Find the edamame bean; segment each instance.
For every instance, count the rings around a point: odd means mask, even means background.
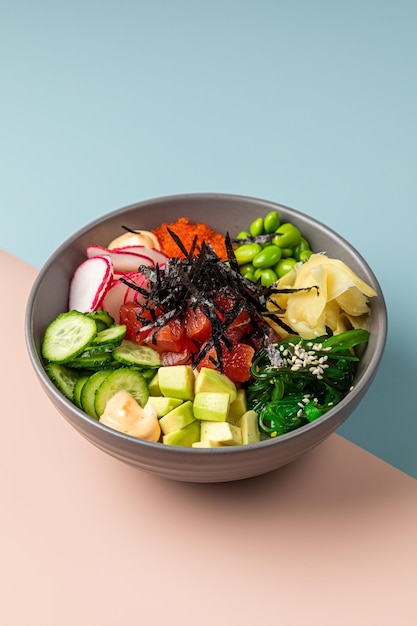
[[[261,268],[257,268],[256,270],[255,268],[254,274],[255,282],[259,280],[261,277],[263,270]]]
[[[241,231],[236,237],[237,240],[245,239],[251,236],[249,232],[245,231]]]
[[[297,227],[290,223],[284,223],[277,229],[276,234],[272,241],[272,243],[281,247],[281,248],[285,248],[289,247],[292,248],[298,244],[301,238],[301,232]]]
[[[240,274],[244,277],[252,282],[256,282],[256,279],[254,274],[255,270],[254,266],[250,263],[249,263],[242,266],[240,266]]]
[[[251,236],[255,237],[263,234],[264,230],[264,221],[262,217],[255,219],[250,226],[249,230],[251,235]]]
[[[301,260],[300,257],[301,252],[305,251],[306,250],[310,250],[310,245],[308,241],[303,237],[302,236],[299,242],[294,248],[294,256],[297,260]]]
[[[253,263],[247,263],[245,264],[240,266],[240,269],[239,267],[240,274],[244,275],[249,272],[254,272],[254,268],[252,264]]]
[[[255,268],[259,268],[264,269],[273,267],[281,258],[282,254],[281,248],[277,246],[273,245],[266,246],[253,258],[252,263]]]
[[[243,244],[236,248],[235,253],[236,260],[239,266],[241,266],[252,262],[254,257],[263,249],[259,244],[255,243],[246,243],[248,244]]]
[[[267,269],[261,269],[260,278],[261,282],[261,286],[268,287],[275,283],[278,279],[278,277],[276,273],[273,269],[269,268]]]
[[[278,278],[281,278],[286,274],[293,269],[296,263],[296,259],[290,257],[290,258],[281,259],[276,265],[274,269]]]
[[[282,248],[282,258],[284,258],[293,257],[294,255],[293,248],[287,247],[286,248]]]
[[[313,253],[310,249],[308,249],[301,251],[301,252],[298,260],[304,263],[310,258]]]
[[[277,211],[270,211],[264,218],[263,225],[265,233],[269,234],[274,232],[279,228],[280,224],[280,219],[278,214]]]

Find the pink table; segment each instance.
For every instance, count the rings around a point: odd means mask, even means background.
[[[1,316],[3,357],[1,361],[2,417],[0,492],[2,507],[0,518],[0,623],[6,626],[110,626],[136,623],[148,626],[234,624],[241,626],[280,624],[287,626],[342,625],[414,626],[417,622],[415,587],[417,580],[417,481],[336,435],[292,465],[265,476],[231,484],[197,485],[164,481],[126,466],[93,447],[59,416],[38,384],[26,354],[24,338],[24,315],[26,300],[37,270],[0,250],[3,285]]]

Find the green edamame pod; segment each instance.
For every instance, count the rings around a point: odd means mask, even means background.
[[[261,235],[264,233],[264,222],[262,217],[255,219],[250,226],[249,231],[250,231],[250,235],[254,237]]]
[[[256,282],[256,279],[254,274],[255,270],[252,264],[253,263],[247,263],[247,264],[240,266],[240,274],[252,282]]]
[[[263,270],[261,268],[257,268],[256,270],[255,268],[254,274],[255,282],[259,280],[260,280]]]
[[[268,234],[273,233],[279,228],[280,224],[280,219],[277,211],[272,211],[265,215],[263,222],[264,232]]]
[[[303,263],[305,263],[310,258],[313,253],[310,249],[305,249],[307,250],[304,250],[300,253],[299,258],[298,260]]]
[[[273,269],[270,268],[266,269],[260,269],[259,267],[260,271],[260,277],[261,285],[265,287],[268,287],[275,283],[278,279],[278,277],[276,273]]]
[[[277,246],[270,244],[272,245],[265,246],[253,259],[252,263],[255,268],[267,269],[272,267],[281,259],[282,253],[281,249]]]
[[[308,250],[312,251],[311,250],[309,242],[303,237],[302,236],[298,244],[294,247],[293,254],[294,258],[298,259],[296,260],[301,260],[300,258],[300,254],[305,251]]]
[[[284,223],[277,229],[276,234],[272,241],[276,245],[280,246],[281,248],[285,248],[289,247],[292,248],[298,244],[301,239],[301,233],[299,229],[291,223]]]
[[[251,236],[249,232],[245,231],[241,231],[236,237],[236,240],[240,240],[245,239]]]
[[[296,257],[295,256],[293,250],[293,248],[287,247],[286,248],[282,248],[282,258]]]
[[[259,244],[255,243],[248,243],[240,245],[236,248],[235,253],[236,260],[239,266],[247,264],[252,262],[254,257],[263,249]]]
[[[290,258],[281,259],[276,265],[274,268],[274,270],[279,278],[281,278],[286,274],[293,269],[296,263],[296,259],[290,257]]]

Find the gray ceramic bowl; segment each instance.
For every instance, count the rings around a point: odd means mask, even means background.
[[[295,210],[263,200],[248,197],[218,194],[188,194],[154,199],[129,206],[108,214],[75,233],[60,246],[41,269],[30,295],[26,317],[26,339],[30,358],[41,385],[60,414],[84,437],[103,451],[132,466],[165,478],[194,482],[217,482],[238,480],[266,473],[287,464],[325,440],[351,415],[371,385],[383,354],[387,332],[387,314],[383,294],[376,278],[364,259],[347,241],[323,224]],[[253,219],[275,209],[279,211],[282,221],[290,221],[299,227],[315,251],[326,251],[329,256],[339,258],[345,262],[377,291],[377,297],[371,300],[370,340],[361,359],[353,390],[333,409],[312,423],[281,437],[251,445],[210,449],[183,448],[148,442],[122,434],[101,424],[84,413],[63,397],[50,381],[45,372],[40,357],[40,345],[46,326],[67,307],[68,285],[74,269],[85,257],[85,246],[92,243],[106,245],[113,237],[122,232],[121,225],[126,224],[134,228],[151,229],[163,222],[170,222],[187,215],[191,221],[202,221],[221,232],[229,231],[232,237],[250,224]]]

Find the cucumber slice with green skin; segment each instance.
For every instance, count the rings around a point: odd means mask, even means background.
[[[80,375],[75,384],[73,392],[73,401],[76,405],[77,407],[82,409],[81,398],[81,392],[84,385],[87,381],[89,379],[89,375]]]
[[[148,346],[144,345],[139,345],[129,340],[124,339],[119,346],[113,350],[113,358],[118,361],[126,365],[131,365],[143,368],[155,368],[160,367],[161,363],[160,355],[154,350]]]
[[[89,344],[86,348],[75,360],[86,358],[90,358],[92,357],[99,356],[107,354],[107,355],[111,355],[113,350],[115,346],[111,344],[99,344],[97,345],[93,344]]]
[[[150,382],[154,377],[157,370],[157,369],[153,367],[145,368],[141,369],[143,368],[137,367],[139,368],[136,368],[142,375],[147,382]]]
[[[92,355],[88,353],[83,352],[79,357],[65,363],[72,368],[81,369],[86,369],[97,370],[107,366],[113,361],[112,352],[106,352],[99,354]]]
[[[80,392],[80,403],[81,407],[87,414],[96,419],[99,417],[95,409],[95,399],[97,391],[100,386],[112,372],[108,370],[100,370],[89,376],[83,386]]]
[[[77,311],[69,311],[58,315],[49,325],[46,329],[42,345],[42,356],[48,361],[56,363],[65,363],[77,357],[93,340],[97,333],[97,329],[95,321],[91,318]]]
[[[49,377],[54,384],[61,393],[70,400],[74,402],[74,390],[80,376],[79,372],[76,371],[62,364],[56,363],[50,363],[46,370]]]
[[[94,407],[97,416],[101,416],[104,412],[107,403],[117,392],[122,390],[128,392],[134,397],[141,407],[144,407],[149,397],[149,392],[147,384],[144,378],[140,372],[136,370],[128,368],[121,368],[114,371],[104,380],[96,391]]]
[[[101,320],[97,318],[98,319],[94,319],[97,328],[97,332],[100,332],[108,328],[108,326]]]
[[[114,345],[120,343],[124,338],[126,334],[127,329],[126,325],[115,324],[107,328],[97,333],[97,334],[93,341],[94,344],[110,344]]]
[[[101,330],[109,327],[113,325],[115,320],[113,318],[107,311],[100,310],[91,312],[85,314],[95,320],[97,327]]]

